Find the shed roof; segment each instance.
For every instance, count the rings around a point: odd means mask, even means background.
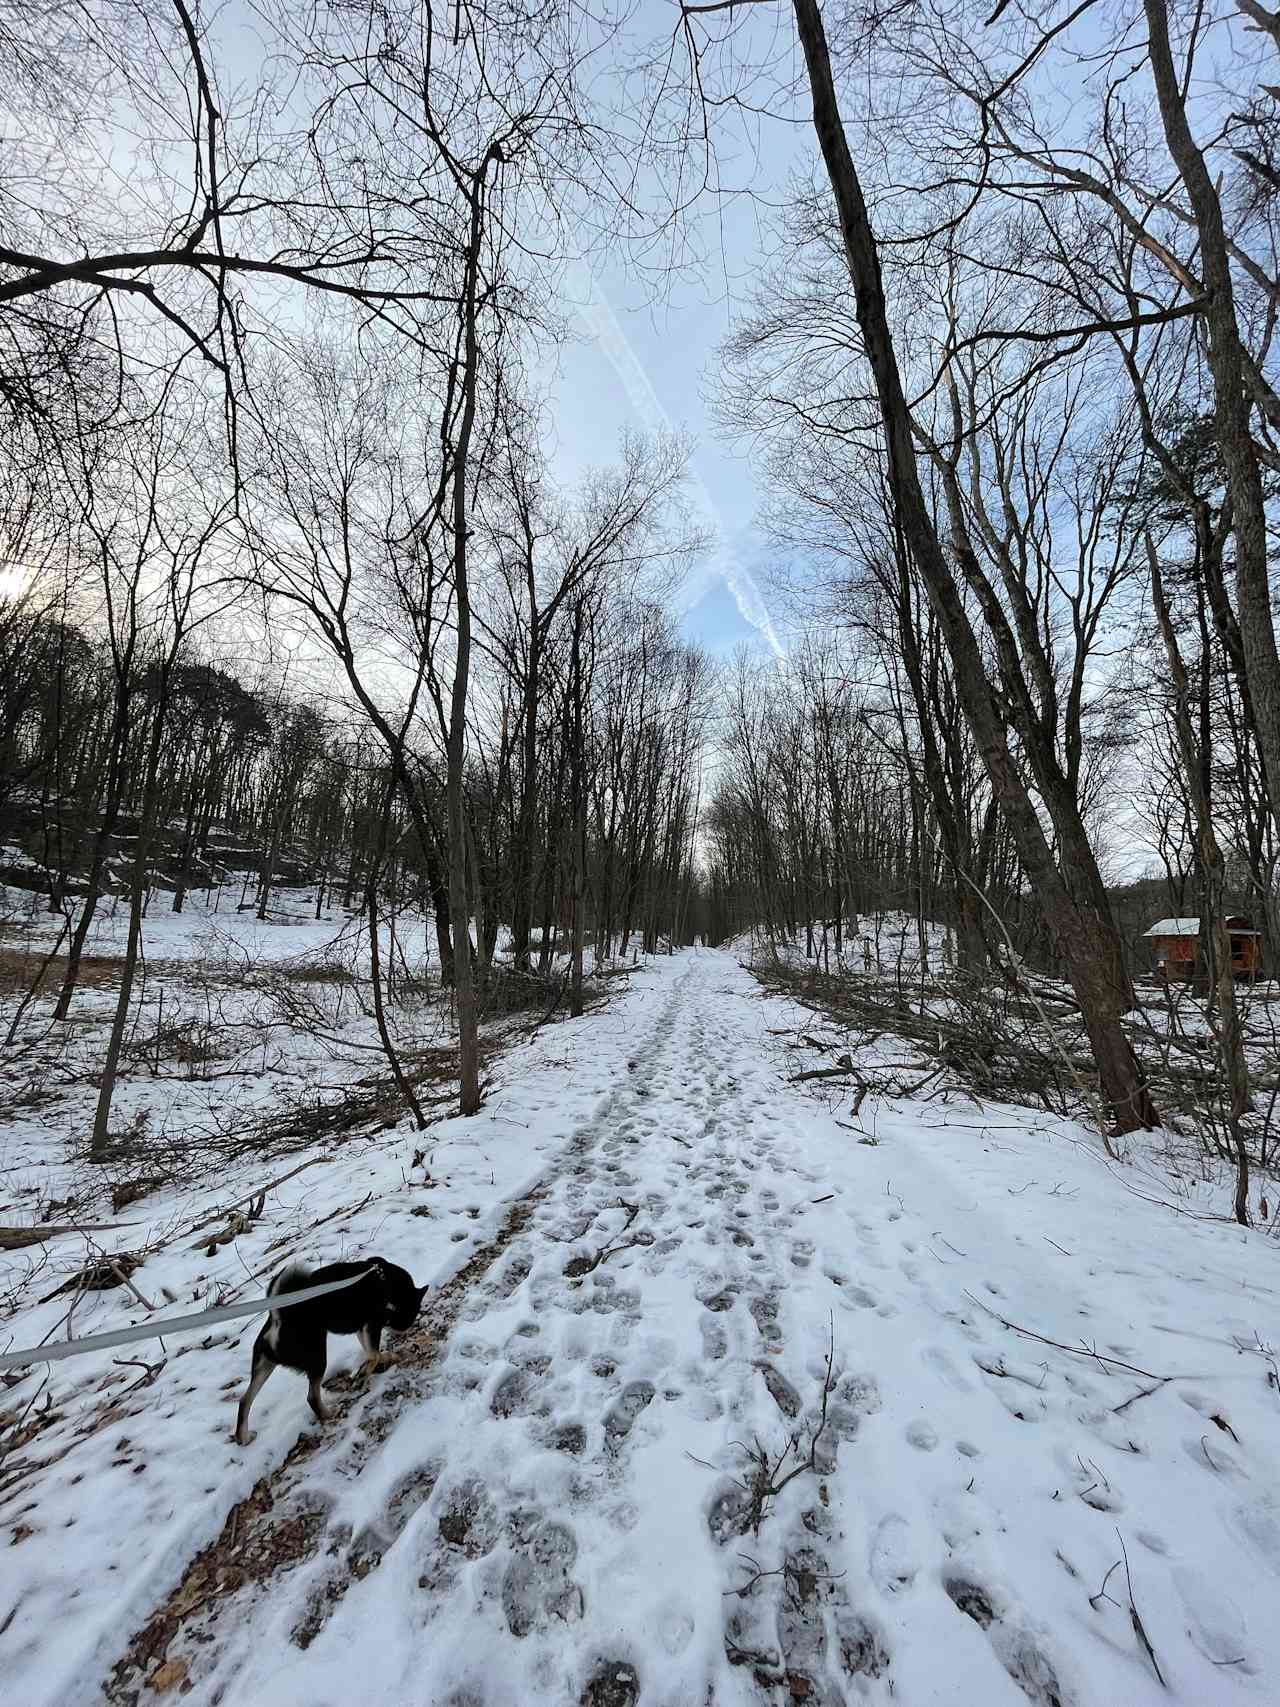
[[[1176,917],[1159,920],[1143,935],[1147,937],[1159,937],[1170,936],[1174,937],[1195,936],[1199,934],[1200,921],[1198,917]]]
[[[1168,937],[1183,937],[1198,936],[1200,928],[1199,917],[1163,918],[1144,933],[1145,938]],[[1236,936],[1256,936],[1261,934],[1258,930],[1233,924],[1228,919],[1227,926],[1230,934]]]

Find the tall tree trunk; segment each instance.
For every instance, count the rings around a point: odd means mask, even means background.
[[[371,982],[375,1019],[380,1041],[395,1083],[412,1115],[418,1130],[426,1129],[427,1121],[413,1087],[404,1071],[387,1023],[381,981],[378,906],[377,891],[385,850],[388,822],[395,783],[393,778],[388,782],[375,845],[369,864],[365,899],[369,933]],[[394,951],[394,929],[393,925],[388,970]]]
[[[108,1156],[110,1116],[141,943],[143,906],[150,846],[158,810],[158,782],[159,760],[166,713],[166,692],[163,684],[157,698],[153,726],[146,756],[142,798],[129,889],[129,924],[115,1011],[101,1073],[90,1147],[90,1161],[101,1162]]]
[[[1273,820],[1280,829],[1280,661],[1272,613],[1265,507],[1260,466],[1252,444],[1244,365],[1220,197],[1188,121],[1184,98],[1172,57],[1165,0],[1144,0],[1151,66],[1163,128],[1171,157],[1186,189],[1198,232],[1206,302],[1204,314],[1208,337],[1208,362],[1213,383],[1215,432],[1231,504],[1236,563],[1238,624],[1259,748]]]
[[[898,571],[898,588],[895,600],[898,633],[905,669],[915,705],[921,740],[924,776],[945,857],[952,870],[957,920],[956,935],[958,971],[977,974],[986,967],[988,957],[979,912],[979,904],[971,889],[969,834],[964,802],[956,799],[949,786],[926,686],[919,639],[915,626],[908,556],[895,519],[895,555]]]
[[[1157,554],[1149,533],[1145,537],[1154,605],[1169,664],[1174,695],[1175,726],[1185,779],[1194,809],[1203,886],[1203,905],[1206,916],[1201,924],[1214,976],[1217,1038],[1229,1094],[1228,1125],[1236,1158],[1235,1217],[1240,1224],[1248,1226],[1249,1160],[1241,1120],[1252,1108],[1247,1060],[1231,962],[1230,940],[1226,925],[1226,865],[1214,828],[1202,752],[1196,738],[1190,714],[1190,684],[1168,608]]]
[[[516,828],[512,875],[512,942],[515,965],[523,969],[529,965],[535,865],[533,841],[536,821],[537,757],[537,706],[540,670],[540,643],[532,560],[529,569],[530,638],[522,712],[523,773],[520,806]]]
[[[467,841],[464,797],[467,701],[471,642],[471,616],[468,580],[468,544],[470,531],[468,509],[469,452],[476,411],[479,352],[477,331],[479,274],[486,175],[491,156],[487,156],[471,185],[468,246],[465,258],[465,287],[460,309],[462,320],[462,407],[452,469],[452,542],[457,638],[447,745],[447,804],[449,835],[449,901],[453,938],[453,968],[459,1032],[459,1114],[474,1114],[480,1106],[478,1051],[478,1018],[467,890]]]
[[[572,831],[573,841],[572,888],[572,927],[570,1011],[572,1017],[581,1016],[584,1007],[583,969],[586,842],[586,791],[583,737],[581,640],[582,636],[582,603],[580,599],[575,603],[571,652],[570,675],[572,686],[572,724],[571,737],[573,761]]]
[[[1062,880],[1034,805],[1009,750],[1003,722],[985,673],[981,654],[920,487],[911,422],[888,323],[876,241],[838,109],[825,33],[817,0],[792,0],[812,91],[814,124],[839,213],[845,253],[866,353],[873,371],[887,447],[890,491],[906,544],[921,575],[952,660],[958,690],[987,773],[1069,975],[1091,1043],[1109,1115],[1119,1133],[1158,1124],[1158,1117],[1137,1058],[1121,1024],[1129,981],[1116,979],[1115,956],[1098,916],[1076,907]]]
[[[130,703],[133,688],[126,678],[117,682],[117,699],[114,713],[106,788],[90,861],[86,892],[69,945],[67,969],[54,1011],[54,1019],[66,1020],[77,983],[83,951],[101,894],[102,877],[106,862],[107,846],[114,836],[122,803],[124,759],[130,727]],[[124,671],[132,671],[132,660],[125,660]]]

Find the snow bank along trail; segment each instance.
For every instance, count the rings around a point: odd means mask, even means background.
[[[954,1118],[939,1107],[881,1111],[872,1146],[821,1104],[787,1086],[772,1029],[789,1015],[725,954],[679,956],[664,1003],[609,1097],[567,1141],[559,1161],[440,1298],[401,1366],[351,1401],[339,1426],[306,1432],[280,1472],[260,1485],[134,1639],[106,1688],[112,1702],[143,1700],[179,1683],[192,1703],[318,1707],[359,1701],[469,1707],[588,1701],[594,1707],[858,1701],[1071,1707],[1270,1700],[1280,1668],[1280,1500],[1274,1475],[1280,1404],[1264,1347],[1276,1324],[1277,1254],[1262,1237],[1184,1220],[1130,1195],[1071,1129],[1048,1136],[1018,1110]],[[810,1466],[751,1508],[752,1451]],[[1102,1356],[1075,1355],[1010,1332],[1006,1320]],[[284,1377],[260,1402],[284,1403]]]

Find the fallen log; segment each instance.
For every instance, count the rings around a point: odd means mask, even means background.
[[[60,1236],[73,1233],[94,1233],[130,1227],[137,1223],[43,1223],[24,1227],[16,1226],[0,1226],[0,1250],[16,1250]]]

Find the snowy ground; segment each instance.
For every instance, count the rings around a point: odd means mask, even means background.
[[[607,1011],[557,1028],[506,1057],[500,1086],[478,1119],[433,1127],[428,1184],[402,1128],[280,1187],[278,1214],[208,1259],[175,1241],[135,1277],[146,1292],[259,1269],[303,1194],[310,1219],[373,1194],[361,1210],[306,1239],[308,1258],[377,1249],[441,1289],[396,1369],[363,1387],[339,1376],[328,1430],[310,1423],[301,1380],[278,1374],[254,1409],[255,1441],[242,1453],[228,1439],[252,1330],[171,1344],[154,1382],[103,1357],[60,1365],[50,1384],[57,1416],[18,1457],[46,1463],[0,1508],[0,1661],[9,1698],[32,1704],[147,1700],[180,1686],[194,1704],[417,1702],[467,1707],[586,1701],[597,1707],[810,1702],[1196,1704],[1272,1699],[1280,1656],[1280,1499],[1272,1471],[1280,1429],[1276,1315],[1280,1252],[1262,1236],[1142,1200],[1081,1129],[1019,1111],[864,1103],[858,1120],[786,1083],[798,1014],[721,952],[656,960]],[[79,1329],[141,1314],[114,1291]],[[748,1494],[759,1449],[780,1492]],[[34,1311],[11,1324],[23,1344],[44,1330]],[[6,1396],[10,1411],[38,1389],[36,1373]],[[355,1345],[334,1343],[332,1366],[353,1365]]]
[[[66,1026],[51,1020],[65,959],[57,960],[37,1000],[24,1011],[15,1045],[0,1049],[0,1221],[112,1221],[110,1189],[158,1176],[181,1181],[184,1190],[168,1204],[177,1219],[193,1219],[209,1187],[226,1202],[233,1182],[246,1194],[272,1165],[281,1144],[254,1136],[267,1121],[305,1131],[310,1113],[386,1086],[389,1118],[400,1112],[370,1000],[368,925],[334,906],[316,920],[313,893],[279,890],[266,921],[236,909],[228,894],[194,892],[182,914],[173,913],[168,895],[157,895],[144,924],[144,944],[112,1109],[113,1156],[102,1167],[86,1168],[85,1158],[127,929],[127,907],[113,899],[103,901],[86,944],[87,959]],[[407,912],[397,919],[394,957],[389,927],[380,930],[382,968],[394,967],[398,982],[386,1009],[387,1022],[410,1073],[440,1064],[453,1045],[452,1010],[440,984],[434,920]],[[0,887],[0,1039],[57,937],[57,924],[30,893]],[[0,1305],[9,1294],[25,1305],[31,1288],[19,1285],[30,1257],[17,1264],[0,1261]],[[535,1017],[527,1012],[488,1021],[484,1037],[496,1046]],[[419,1088],[428,1111],[448,1102],[453,1086],[444,1081]],[[146,1208],[153,1235],[166,1203],[149,1190]],[[305,1143],[286,1137],[284,1149],[305,1160]]]

